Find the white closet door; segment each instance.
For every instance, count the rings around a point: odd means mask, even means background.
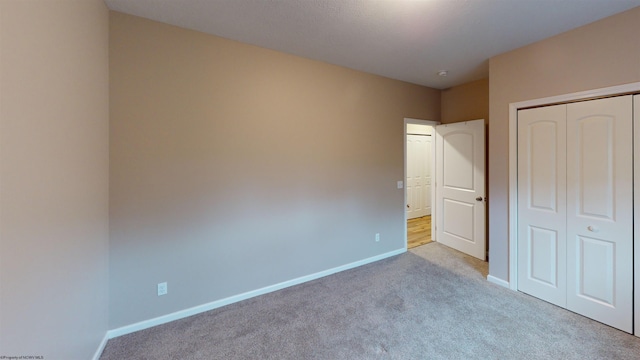
[[[633,151],[632,95],[567,104],[567,308],[596,320],[628,332],[632,332],[633,238],[633,168],[632,157]]]
[[[640,337],[640,229],[640,202],[640,94],[634,97],[634,144],[638,144],[634,146],[634,188],[639,190],[634,191],[634,226],[636,230],[634,233],[634,258],[639,261],[634,262],[635,274],[634,278],[635,284],[634,289],[635,293],[634,320],[635,335]]]
[[[407,191],[407,219],[411,219],[424,216],[431,214],[431,169],[430,165],[431,153],[431,136],[425,135],[407,135],[407,177],[406,181]]]
[[[559,105],[518,111],[518,289],[522,291],[562,307],[566,307],[566,118],[566,105]]]

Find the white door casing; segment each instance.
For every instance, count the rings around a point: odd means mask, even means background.
[[[634,233],[634,259],[639,260],[634,262],[634,323],[635,335],[640,337],[640,231],[636,230]],[[634,189],[640,189],[640,95],[635,95],[634,98],[634,181]],[[634,191],[634,229],[640,228],[640,191]]]
[[[436,126],[436,210],[436,237],[438,242],[473,256],[482,260],[486,260],[485,225],[485,149],[484,120],[470,121]]]
[[[410,219],[425,216],[431,214],[431,169],[430,165],[431,153],[431,136],[425,135],[411,135],[407,134],[407,170],[406,183],[407,205],[407,218]]]
[[[518,289],[559,306],[566,307],[566,119],[566,107],[562,105],[545,107],[518,111],[518,246]]]
[[[567,305],[568,309],[627,332],[632,332],[633,276],[633,157],[632,95],[567,104]]]

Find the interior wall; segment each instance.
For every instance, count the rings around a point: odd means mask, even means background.
[[[403,180],[403,119],[407,117],[439,120],[440,106],[439,91],[248,45],[112,11],[110,39],[111,120],[110,225],[110,328],[116,328],[404,248],[403,189],[396,189],[396,181]],[[167,280],[169,293],[158,298],[155,284]],[[375,233],[380,233],[381,242],[374,242]]]
[[[441,95],[441,122],[445,124],[480,119],[485,119],[485,124],[489,124],[489,78],[479,80],[442,90]]]
[[[640,81],[640,49],[638,37],[640,33],[640,6],[633,9],[490,59],[490,113],[489,144],[490,230],[490,275],[505,281],[509,281],[508,216],[508,190],[510,186],[508,179],[509,129],[509,103],[559,95]]]
[[[42,356],[46,359],[90,359],[105,337],[108,324],[108,45],[108,10],[101,0],[18,1],[2,0],[0,4],[0,314],[0,356]]]

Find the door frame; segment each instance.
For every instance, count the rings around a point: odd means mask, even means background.
[[[404,225],[404,249],[406,252],[408,239],[407,228],[407,193],[406,188],[407,166],[407,125],[410,124],[431,126],[433,128],[431,146],[432,147],[430,164],[431,170],[432,184],[430,188],[431,194],[431,222],[434,223],[436,214],[435,201],[435,188],[433,179],[435,175],[435,139],[433,138],[435,134],[435,126],[442,124],[438,121],[426,120],[411,118],[404,118],[403,137],[404,145],[403,143],[404,155],[404,166],[402,184],[404,198],[403,203]],[[431,237],[432,241],[436,241],[435,232],[435,226],[432,225],[431,230]]]
[[[509,171],[508,200],[508,251],[509,255],[508,264],[508,281],[495,278],[489,275],[488,280],[517,291],[517,256],[518,252],[517,225],[517,183],[518,179],[517,174],[517,114],[519,109],[579,101],[638,92],[640,91],[640,81],[621,85],[543,98],[511,103],[509,105],[509,148],[508,167]],[[636,302],[640,294],[640,234],[634,231],[634,249],[635,255],[634,260],[634,275],[635,282],[634,291]],[[640,167],[640,146],[634,146],[634,168]],[[634,202],[634,212],[640,208],[640,203]],[[634,218],[634,229],[638,229],[640,225]],[[640,185],[640,179],[634,179],[635,185]],[[637,263],[635,259],[639,259]]]

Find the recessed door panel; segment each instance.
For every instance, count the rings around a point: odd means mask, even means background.
[[[574,146],[575,154],[575,160],[578,164],[576,175],[576,191],[580,193],[576,198],[577,203],[575,209],[578,216],[587,216],[613,220],[614,210],[614,176],[613,172],[614,130],[614,123],[615,119],[611,116],[601,115],[588,115],[574,121],[577,132]]]
[[[454,199],[449,199],[445,198],[443,201],[443,215],[444,213],[443,230],[444,234],[458,238],[460,240],[472,243],[475,242],[473,231],[474,227],[473,218],[474,208],[475,204],[458,201]],[[456,219],[460,218],[471,219],[469,222],[461,222]]]
[[[542,120],[528,124],[526,130],[529,138],[526,144],[529,148],[525,150],[529,158],[527,162],[529,167],[528,171],[531,177],[528,183],[529,189],[527,189],[529,207],[533,209],[557,212],[558,191],[557,186],[557,156],[559,143],[557,142],[558,124],[553,121],[546,121]]]
[[[557,231],[531,226],[529,228],[529,235],[526,241],[526,245],[529,254],[528,265],[529,263],[528,274],[529,278],[554,288],[558,287],[558,240]]]
[[[578,270],[576,281],[578,285],[577,295],[605,305],[613,306],[615,294],[614,290],[615,278],[615,243],[600,239],[579,236],[576,238],[577,264]]]
[[[443,157],[449,160],[443,164],[443,186],[454,189],[474,191],[474,158],[473,154],[474,144],[474,135],[466,131],[453,131],[443,135]]]

